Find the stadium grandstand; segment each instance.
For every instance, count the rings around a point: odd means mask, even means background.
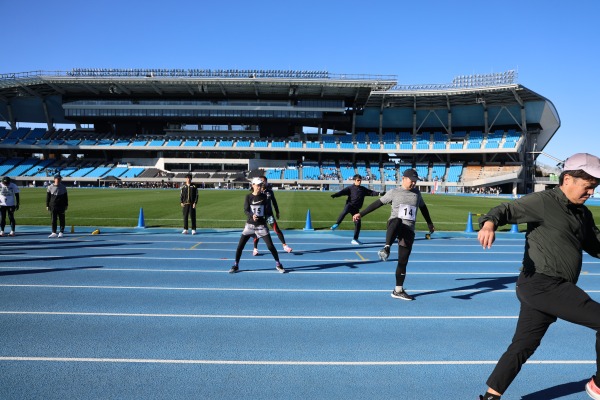
[[[338,189],[357,173],[365,176],[364,184],[378,190],[388,190],[400,183],[402,171],[410,166],[418,171],[422,191],[464,192],[492,186],[504,193],[525,193],[557,183],[552,180],[535,178],[536,159],[561,125],[557,112],[552,102],[518,83],[516,71],[456,77],[451,83],[430,85],[400,85],[396,76],[332,74],[326,71],[162,69],[78,69],[68,71],[12,73],[0,74],[0,160],[0,175],[9,175],[24,184],[41,184],[59,171],[67,183],[95,186],[104,184],[141,185],[181,181],[188,171],[207,187],[244,187],[248,178],[263,173],[278,188]]]

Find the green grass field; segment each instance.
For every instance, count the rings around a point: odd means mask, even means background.
[[[112,227],[137,227],[140,208],[143,208],[146,227],[182,227],[181,209],[178,202],[180,191],[172,189],[103,189],[69,188],[69,208],[67,212],[67,226]],[[280,223],[283,229],[301,229],[305,227],[307,212],[310,208],[313,229],[327,229],[332,225],[344,206],[345,197],[332,199],[329,192],[303,191],[275,191],[281,214]],[[448,231],[465,231],[469,211],[475,214],[487,212],[490,208],[508,200],[490,197],[486,198],[425,194],[424,196],[437,230]],[[197,219],[199,228],[241,228],[245,220],[243,206],[244,196],[249,192],[236,190],[201,190]],[[22,188],[21,193],[21,208],[16,214],[17,225],[49,225],[50,219],[45,207],[46,190],[42,188]],[[390,211],[390,206],[384,206],[363,219],[363,229],[384,230]],[[351,220],[348,215],[338,229],[354,229]],[[426,224],[420,215],[417,224],[417,230],[426,230]],[[597,222],[600,217],[600,207],[590,207]],[[365,206],[378,198],[368,196],[365,200]],[[473,221],[476,229],[477,216],[473,216]],[[499,230],[511,230],[509,225]]]

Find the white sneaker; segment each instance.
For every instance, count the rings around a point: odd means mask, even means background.
[[[254,248],[253,251],[253,256],[257,256],[259,253],[259,252],[257,248]]]
[[[0,237],[3,236],[4,236],[4,232],[2,231],[0,231]]]
[[[287,253],[291,253],[293,249],[289,246],[286,243],[283,247],[284,251],[289,252]]]
[[[15,236],[15,232],[13,231],[12,230],[9,234],[9,236]]]
[[[356,240],[353,239],[351,242],[351,244],[356,245],[362,245],[362,243],[360,241]]]
[[[62,238],[63,236],[63,232],[59,232],[58,234],[58,238]]]
[[[53,232],[54,233],[52,233],[47,237],[51,238],[55,238],[59,236],[57,234]]]
[[[184,234],[188,234],[188,230],[186,229],[185,229],[180,233]]]
[[[192,235],[196,235],[196,230],[192,230],[191,233]]]

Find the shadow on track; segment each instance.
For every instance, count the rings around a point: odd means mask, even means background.
[[[471,290],[475,292],[451,297],[464,300],[470,300],[474,296],[499,290],[508,289],[510,284],[514,284],[517,280],[517,276],[510,276],[508,277],[497,277],[491,278],[487,277],[481,278],[460,278],[456,281],[469,280],[480,280],[482,281],[473,284],[454,288],[425,292],[412,295],[416,297],[465,290]]]

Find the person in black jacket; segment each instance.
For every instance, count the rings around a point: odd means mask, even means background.
[[[362,179],[361,175],[357,174],[353,176],[354,184],[346,187],[340,191],[331,195],[332,198],[343,196],[348,196],[344,208],[338,217],[336,223],[332,225],[330,229],[332,230],[336,230],[348,213],[352,216],[360,212],[360,208],[362,207],[366,196],[379,196],[383,194],[379,192],[371,190],[361,185]],[[361,220],[359,219],[354,222],[355,226],[353,239],[350,244],[360,245],[359,236],[361,228]]]
[[[192,174],[190,173],[186,175],[186,182],[182,185],[180,193],[180,202],[183,212],[183,220],[184,226],[182,234],[188,234],[188,216],[191,220],[191,228],[192,226],[191,234],[196,235],[196,208],[198,200],[198,189],[192,182]]]
[[[247,220],[236,250],[234,265],[230,268],[229,273],[235,273],[239,271],[239,263],[243,249],[249,239],[255,236],[259,238],[263,239],[276,262],[276,270],[282,273],[286,272],[279,260],[278,253],[272,241],[267,225],[265,213],[268,202],[268,198],[263,191],[263,182],[261,178],[257,177],[252,179],[251,184],[252,192],[245,197],[244,208],[244,212],[247,216]]]
[[[600,303],[595,301],[584,291],[576,285],[581,272],[583,252],[600,259],[600,231],[596,226],[591,211],[583,205],[593,194],[600,181],[600,159],[587,153],[578,153],[566,160],[556,188],[530,194],[510,203],[505,203],[493,208],[479,220],[478,240],[485,250],[493,245],[496,227],[508,224],[527,223],[525,250],[522,269],[516,284],[516,293],[520,303],[520,312],[512,342],[497,364],[487,381],[488,391],[479,399],[486,400],[498,400],[505,392],[529,357],[535,352],[547,330],[558,318],[596,330],[596,375],[585,385],[586,391],[591,398],[600,400]]]
[[[65,222],[65,213],[68,207],[68,199],[67,188],[62,182],[62,176],[58,174],[54,176],[54,182],[47,187],[46,206],[47,210],[51,212],[52,232],[49,236],[51,238],[59,237],[60,238],[64,236]],[[57,235],[57,219],[59,220],[60,226],[60,230]]]

